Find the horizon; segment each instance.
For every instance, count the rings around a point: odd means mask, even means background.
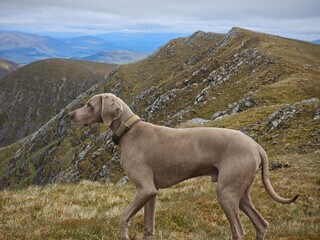
[[[284,0],[280,2],[275,0],[265,2],[246,0],[239,2],[229,0],[223,1],[215,1],[198,0],[198,2],[177,0],[150,1],[144,0],[120,0],[116,1],[94,0],[89,2],[82,0],[76,2],[56,0],[49,1],[33,0],[12,0],[0,3],[0,30],[5,31],[14,31],[51,36],[55,34],[79,36],[115,33],[130,34],[148,33],[153,34],[191,34],[198,30],[217,33],[226,33],[234,26],[246,29],[298,40],[313,41],[320,39],[320,2],[316,0],[299,1],[295,0]]]
[[[117,31],[112,32],[108,32],[96,34],[90,34],[82,32],[40,32],[34,31],[36,32],[30,31],[8,30],[4,30],[0,28],[0,33],[9,32],[16,33],[31,34],[37,35],[43,37],[49,37],[57,39],[68,39],[86,37],[93,37],[98,39],[105,40],[102,36],[107,35],[118,34],[123,36],[127,35],[128,36],[136,36],[144,34],[147,35],[156,35],[161,36],[172,37],[173,38],[168,38],[168,42],[169,41],[175,38],[183,37],[187,37],[191,35],[196,32],[201,31],[209,33],[226,34],[233,28],[239,28],[259,33],[263,33],[268,34],[279,37],[295,40],[303,41],[307,42],[316,43],[320,40],[320,38],[308,40],[289,37],[282,35],[265,32],[234,26],[229,29],[228,31],[224,32],[219,32],[205,31],[200,29],[193,32],[141,32],[143,31],[137,32],[115,32]]]
[[[147,34],[154,35],[178,35],[182,37],[188,36],[194,33],[195,32],[143,32],[141,31],[133,32],[120,31],[106,32],[95,34],[91,34],[83,32],[48,32],[34,31],[30,31],[10,30],[5,30],[0,28],[0,33],[7,32],[17,33],[21,33],[32,34],[44,37],[46,36],[54,38],[72,38],[83,37],[87,36],[99,38],[99,36],[117,34],[126,35],[131,36],[140,34],[140,35],[144,34],[149,35]],[[203,31],[201,30],[196,30],[199,31]],[[226,33],[221,33],[224,34]]]

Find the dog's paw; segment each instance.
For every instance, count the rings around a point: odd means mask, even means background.
[[[120,240],[130,240],[128,236],[126,235],[122,235],[120,238]]]
[[[150,236],[145,236],[141,239],[144,240],[154,240],[154,236],[152,236],[148,235]]]

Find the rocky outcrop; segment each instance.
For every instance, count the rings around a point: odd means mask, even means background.
[[[256,102],[251,96],[253,92],[248,92],[244,97],[236,102],[232,103],[228,105],[228,109],[224,111],[220,111],[216,112],[212,115],[212,120],[218,120],[224,117],[238,113],[253,107],[256,106]]]
[[[269,131],[272,131],[279,127],[282,123],[286,122],[296,114],[298,114],[301,109],[299,110],[296,109],[297,105],[309,103],[318,103],[319,101],[320,100],[316,98],[312,98],[310,99],[304,100],[291,104],[287,104],[283,106],[283,107],[269,115],[267,119],[267,122],[269,127]]]

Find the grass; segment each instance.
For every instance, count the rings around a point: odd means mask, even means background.
[[[259,92],[254,95],[256,99],[259,99],[261,103],[260,104],[270,105],[271,104],[289,104],[293,102],[297,102],[303,99],[309,99],[313,97],[320,98],[320,87],[318,83],[320,79],[317,75],[313,75],[308,73],[304,73],[300,74],[292,75],[283,80],[267,86],[263,86]]]
[[[89,181],[83,181],[78,184],[62,185],[50,185],[43,187],[31,187],[20,190],[5,190],[0,193],[0,239],[99,239],[119,239],[119,229],[118,224],[121,213],[130,201],[135,191],[132,183],[122,186],[117,186],[110,184],[105,185]],[[266,239],[319,239],[320,233],[320,190],[320,180],[318,172],[320,168],[319,151],[314,153],[299,155],[285,155],[271,157],[271,162],[289,163],[290,167],[271,172],[271,180],[276,190],[281,196],[290,197],[299,192],[300,196],[296,203],[289,205],[282,205],[275,202],[269,197],[262,186],[260,173],[257,175],[252,197],[256,207],[270,224]],[[209,178],[203,177],[189,180],[168,189],[160,190],[158,195],[156,225],[156,239],[188,239],[192,240],[209,239],[231,239],[228,222],[217,202],[214,185]],[[143,230],[143,214],[139,212],[130,225],[130,239],[141,239]],[[246,239],[255,239],[254,229],[247,217],[241,214],[241,220],[246,232]]]

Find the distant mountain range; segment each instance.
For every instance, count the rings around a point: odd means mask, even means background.
[[[134,62],[142,59],[148,56],[147,55],[147,54],[125,50],[106,50],[90,56],[81,59],[85,60],[99,62],[113,64],[124,64]]]
[[[111,63],[119,64],[131,62],[146,56],[171,39],[177,37],[187,35],[185,34],[139,33],[115,33],[103,34],[95,36],[80,36],[67,38],[56,35],[58,37],[42,36],[33,34],[18,32],[0,32],[0,57],[21,64],[27,64],[37,60],[56,57],[61,58],[88,59],[95,62],[94,55],[99,54],[99,59],[101,59],[101,55],[106,54],[106,51],[113,51],[108,53],[109,56],[104,58],[104,63],[107,59]],[[109,57],[111,53],[113,58]],[[126,53],[122,51],[126,49]],[[115,50],[122,50],[118,52]]]

